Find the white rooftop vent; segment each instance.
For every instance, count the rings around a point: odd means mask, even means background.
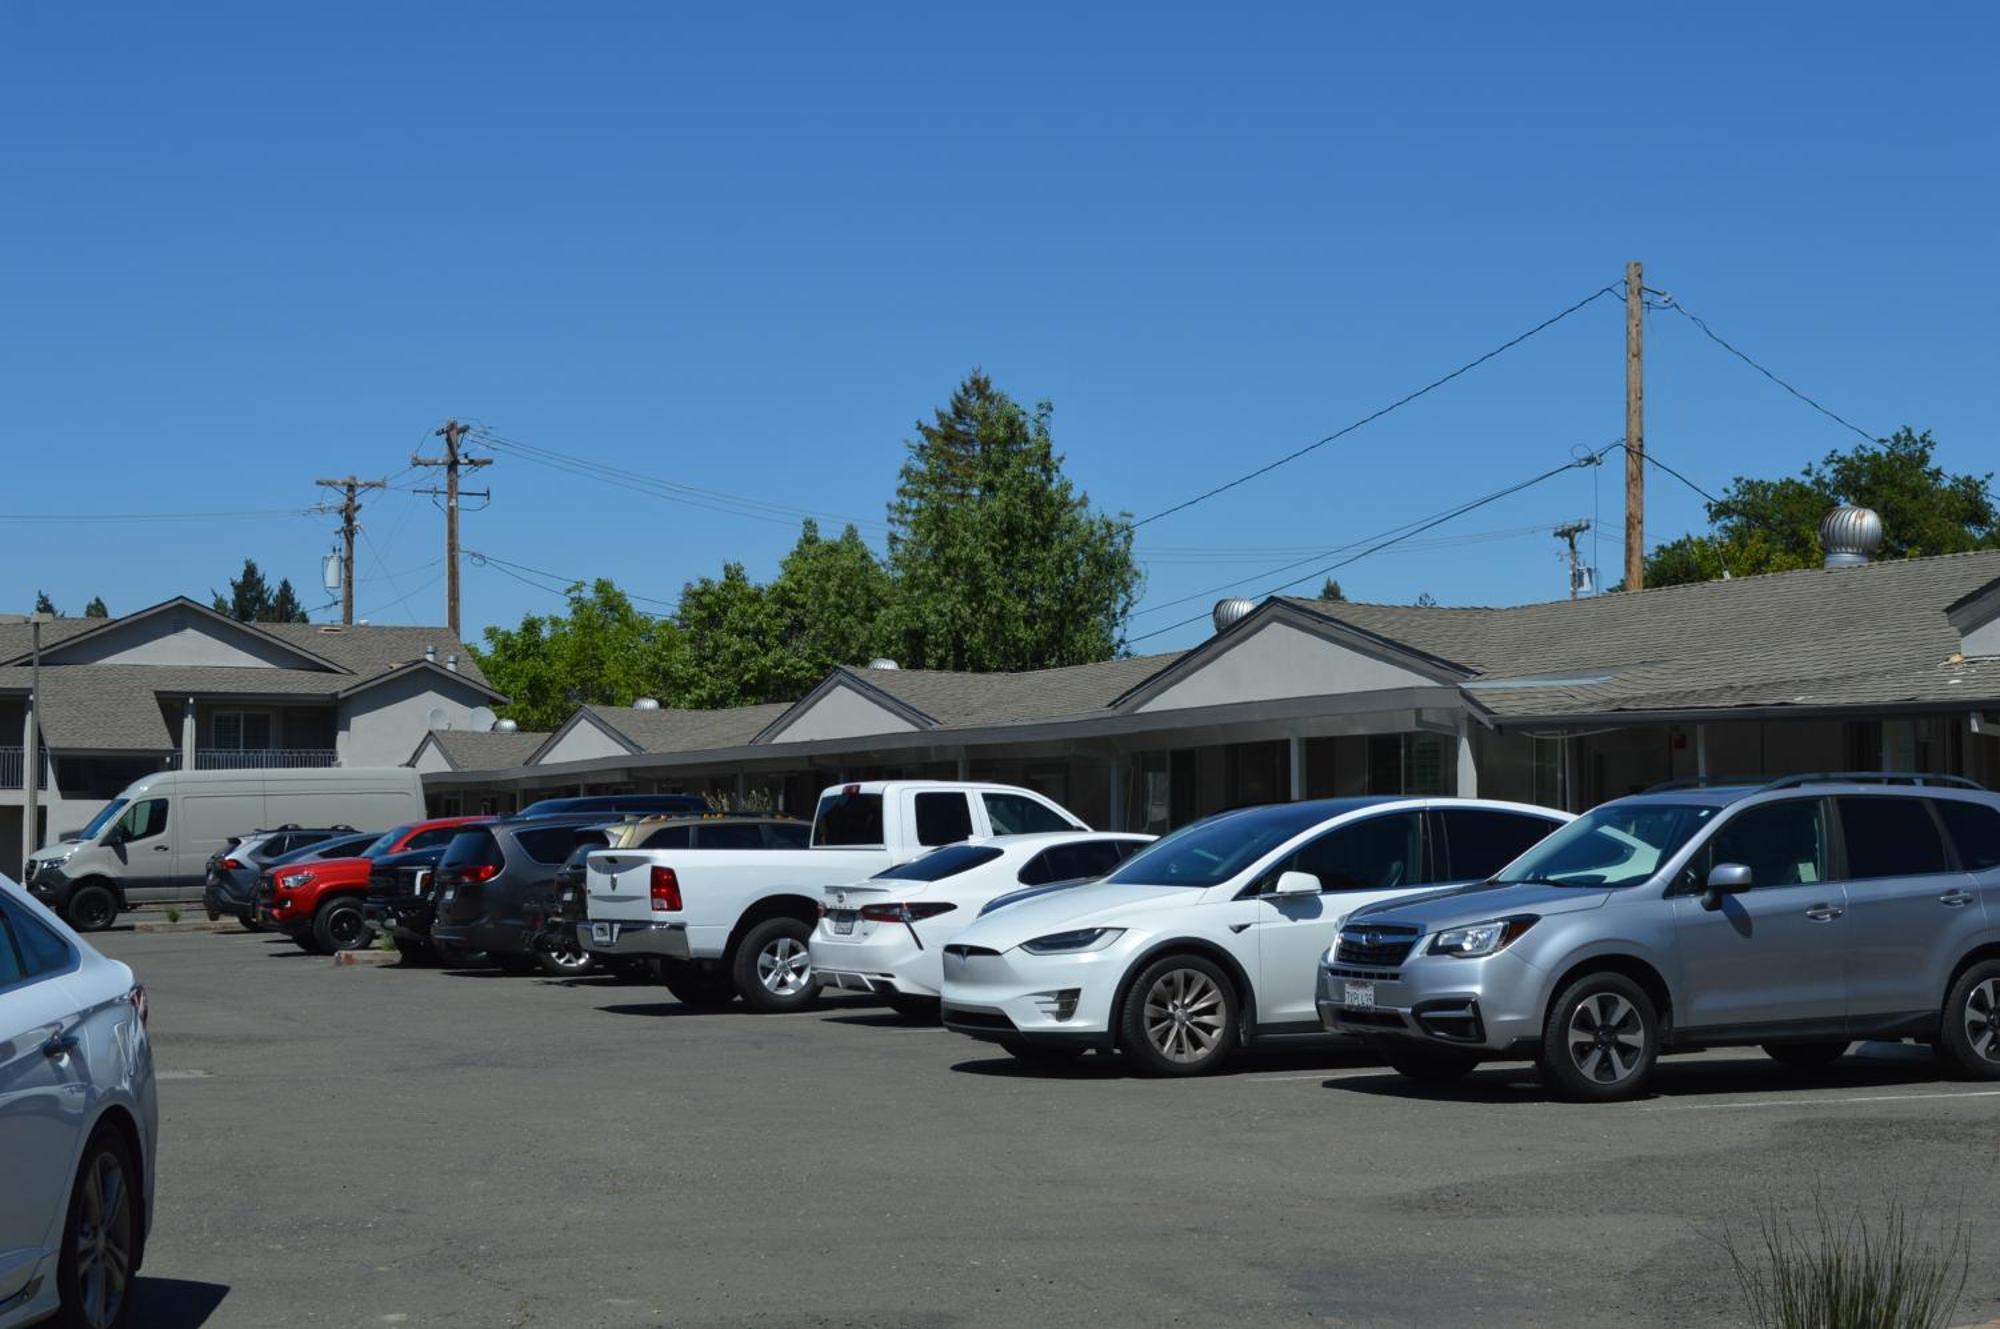
[[[661,709],[661,703],[657,698],[641,696],[632,703],[632,708],[636,711],[657,711]]]
[[[1844,504],[1827,513],[1820,523],[1819,532],[1824,554],[1824,567],[1828,569],[1866,565],[1881,548],[1884,536],[1882,520],[1877,512],[1866,507]]]
[[[427,644],[424,653],[424,659],[428,662],[435,663],[437,658],[437,652],[434,644]]]
[[[492,727],[492,732],[511,734],[519,732],[519,726],[517,721],[507,718],[503,718],[495,721]]]
[[[1253,601],[1240,597],[1233,597],[1218,601],[1212,612],[1212,618],[1215,630],[1218,634],[1226,630],[1252,613],[1256,607]]]
[[[446,661],[446,667],[448,671],[457,672],[459,668],[459,657],[456,652],[447,654]]]
[[[900,666],[895,660],[885,657],[878,657],[869,661],[867,668],[874,670],[898,670]]]

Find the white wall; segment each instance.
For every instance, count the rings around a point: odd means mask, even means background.
[[[433,707],[444,710],[452,728],[472,728],[471,710],[487,703],[487,698],[470,684],[450,681],[431,671],[417,671],[344,699],[339,705],[337,740],[338,761],[344,766],[396,766],[405,763],[431,728],[428,716]]]
[[[417,753],[411,766],[420,773],[442,772],[454,769],[436,743],[427,741]]]
[[[589,720],[580,720],[537,761],[537,765],[626,755],[629,750]]]
[[[158,666],[202,666],[307,668],[317,667],[281,646],[247,630],[235,630],[182,608],[131,624],[121,624],[88,641],[59,646],[44,652],[44,664],[128,664]]]
[[[1436,680],[1276,620],[1267,623],[1137,708],[1145,712],[1307,696],[1335,695],[1420,686],[1436,686]]]
[[[843,683],[830,690],[774,737],[773,742],[796,742],[914,731],[917,725]]]

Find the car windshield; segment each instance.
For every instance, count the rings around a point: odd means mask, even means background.
[[[394,827],[377,838],[365,848],[358,852],[357,857],[375,858],[388,853],[397,843],[414,829],[414,824]]]
[[[1592,811],[1554,832],[1495,875],[1497,883],[1528,883],[1586,888],[1627,887],[1649,880],[1669,858],[1721,810],[1715,805],[1636,802],[1607,804]]]
[[[1231,878],[1286,841],[1330,818],[1325,807],[1307,803],[1272,805],[1219,814],[1183,828],[1145,847],[1105,880],[1110,883],[1208,888]]]
[[[110,801],[95,815],[79,834],[81,840],[93,840],[127,805],[128,800],[121,797]]]

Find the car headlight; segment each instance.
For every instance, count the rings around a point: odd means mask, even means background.
[[[1535,916],[1517,916],[1442,931],[1435,934],[1425,953],[1462,958],[1478,958],[1496,953],[1514,942],[1538,920]]]
[[[298,873],[288,875],[277,879],[277,885],[282,889],[297,889],[310,884],[315,879],[312,871],[303,871]]]
[[[1122,928],[1090,928],[1046,935],[1021,943],[1021,949],[1036,955],[1085,953],[1105,949],[1124,933]]]

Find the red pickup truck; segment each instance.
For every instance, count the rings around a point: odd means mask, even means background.
[[[373,858],[446,844],[462,826],[492,821],[488,816],[465,816],[427,820],[398,827],[383,834],[358,856],[277,867],[261,874],[256,890],[257,919],[284,932],[305,951],[322,954],[364,947],[373,935],[363,913]]]

